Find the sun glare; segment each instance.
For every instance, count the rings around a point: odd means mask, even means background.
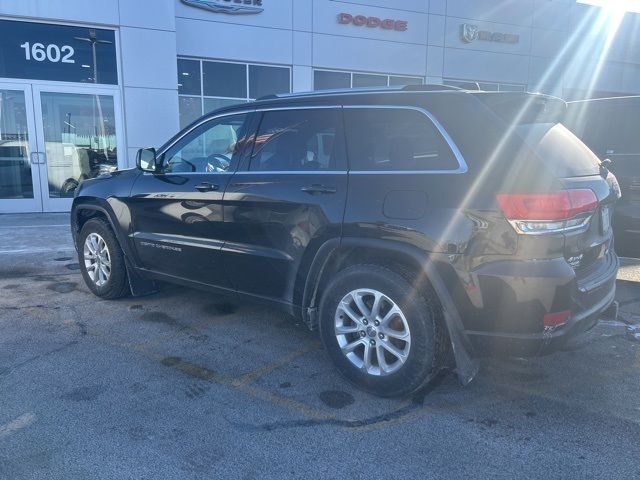
[[[577,0],[577,3],[600,7],[604,9],[622,13],[631,12],[640,13],[640,0]]]

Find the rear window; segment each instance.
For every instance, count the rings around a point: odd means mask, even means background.
[[[558,123],[533,123],[516,126],[516,133],[530,146],[545,165],[556,177],[561,178],[596,175],[600,172],[598,158],[587,146],[562,124]]]

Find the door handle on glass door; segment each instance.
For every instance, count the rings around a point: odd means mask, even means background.
[[[46,162],[46,158],[44,153],[42,152],[31,152],[30,156],[31,164],[45,164]]]
[[[331,194],[336,193],[336,189],[332,187],[327,186],[318,184],[315,184],[307,186],[301,188],[301,191],[313,195]]]
[[[215,191],[219,190],[219,186],[216,184],[212,184],[208,182],[203,182],[194,188],[200,192],[206,192]]]

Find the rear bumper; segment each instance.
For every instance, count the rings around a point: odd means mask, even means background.
[[[539,317],[539,333],[516,333],[501,331],[497,329],[490,331],[464,330],[466,335],[478,354],[483,355],[536,356],[551,353],[559,349],[572,337],[592,328],[603,314],[614,303],[616,291],[616,278],[619,265],[618,257],[612,252],[607,255],[606,262],[596,274],[582,281],[571,280],[570,294],[560,305],[557,294],[553,300],[541,298],[541,302],[548,301],[553,304],[553,311],[571,310],[571,315],[565,324],[555,327],[542,328],[542,319]],[[529,282],[529,288],[535,289],[536,280],[543,283],[553,283],[551,277],[542,277]],[[510,320],[513,327],[523,321],[523,317],[513,314]],[[542,292],[550,292],[541,286],[537,291]],[[555,278],[557,285],[563,284],[559,278]],[[501,325],[508,328],[508,323],[502,320]],[[557,271],[556,265],[552,270]]]

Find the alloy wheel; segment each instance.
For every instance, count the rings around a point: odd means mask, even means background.
[[[84,261],[86,270],[91,280],[96,286],[101,287],[108,281],[111,274],[111,259],[108,247],[103,237],[96,233],[92,233],[87,236],[84,245]]]
[[[411,344],[411,334],[405,315],[397,304],[387,296],[377,290],[369,289],[358,289],[350,292],[339,302],[335,315],[335,333],[340,349],[345,356],[355,367],[364,371],[368,374],[378,376],[388,375],[395,372],[403,366],[408,357]]]

